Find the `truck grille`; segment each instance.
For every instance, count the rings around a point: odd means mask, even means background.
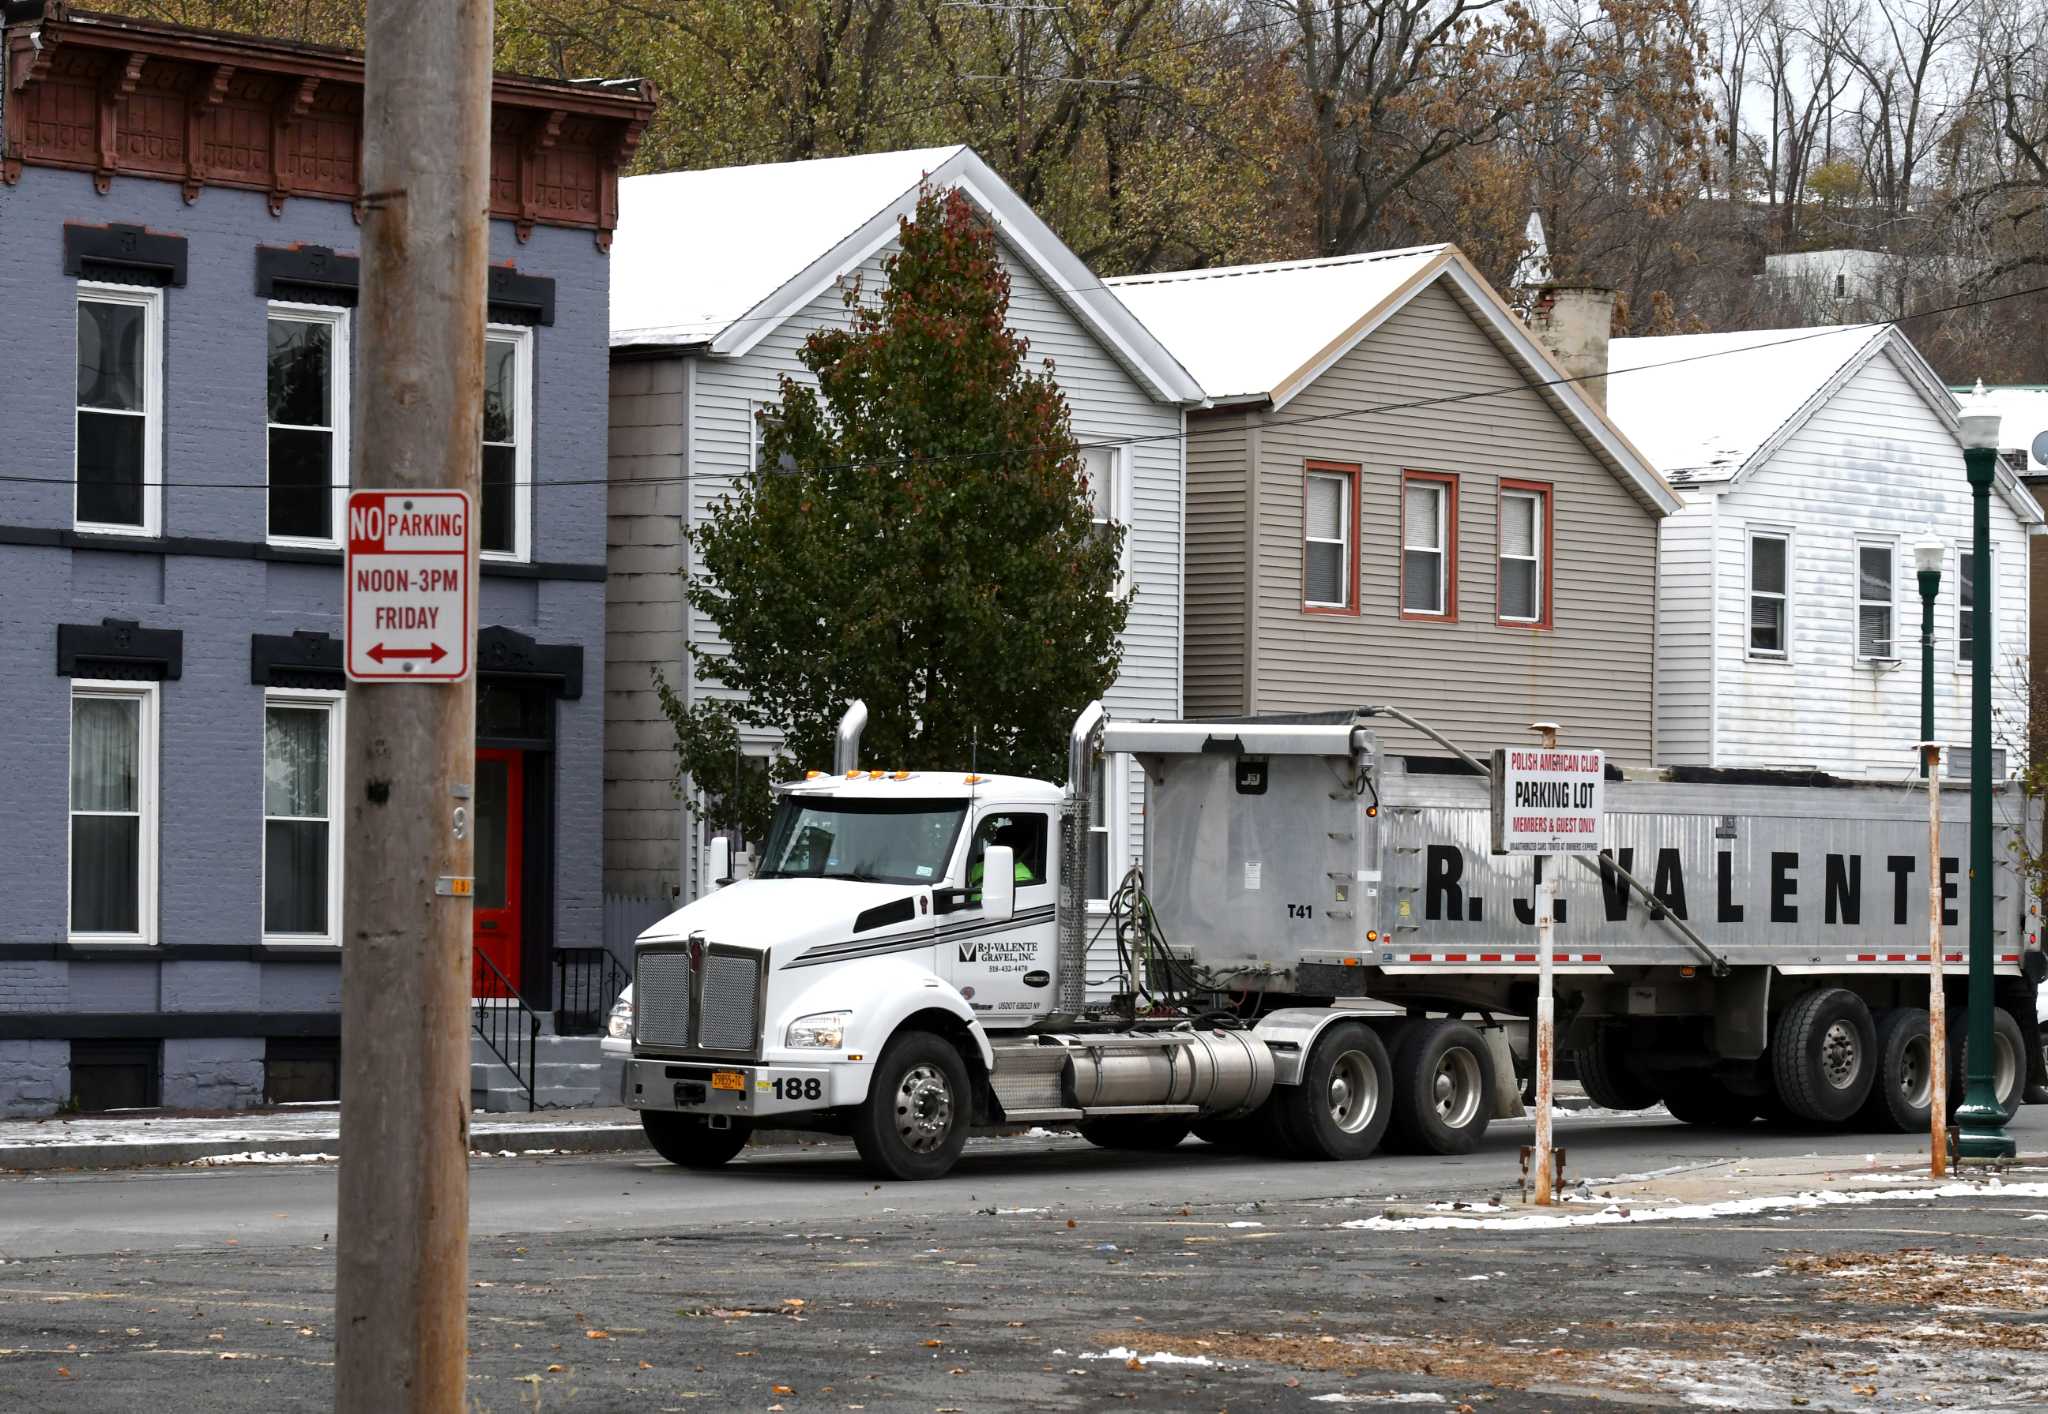
[[[759,996],[761,971],[757,957],[750,953],[729,952],[715,949],[705,952],[699,1024],[699,1043],[705,1050],[752,1051],[759,1035]]]
[[[714,947],[702,949],[699,975],[693,978],[689,945],[640,948],[636,960],[635,995],[636,1040],[641,1044],[663,1050],[752,1054],[760,1043],[762,972],[760,957],[753,952]]]
[[[635,987],[635,1024],[638,1038],[648,1044],[664,1048],[687,1049],[690,1042],[690,959],[687,950],[642,952],[637,960]]]

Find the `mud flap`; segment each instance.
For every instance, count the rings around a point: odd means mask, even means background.
[[[1488,1026],[1481,1029],[1493,1074],[1494,1119],[1521,1119],[1526,1113],[1515,1069],[1512,1051],[1505,1029],[1499,1026]]]
[[[1713,1050],[1722,1059],[1753,1060],[1763,1055],[1769,1036],[1769,991],[1772,969],[1766,966],[1731,967],[1727,975],[1714,980]]]

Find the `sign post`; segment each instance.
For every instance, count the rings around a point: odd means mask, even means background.
[[[1604,797],[1604,752],[1558,748],[1556,723],[1533,723],[1541,747],[1496,749],[1491,769],[1493,845],[1496,852],[1533,854],[1539,985],[1535,1021],[1536,1112],[1533,1166],[1536,1204],[1549,1205],[1553,1200],[1552,1116],[1555,1049],[1554,986],[1554,940],[1557,882],[1548,865],[1551,854],[1596,852]]]

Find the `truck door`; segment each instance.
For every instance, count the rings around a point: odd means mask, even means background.
[[[978,813],[968,855],[966,881],[972,897],[979,897],[984,851],[992,844],[1009,845],[1015,861],[1016,900],[1014,916],[1003,924],[982,921],[978,908],[962,908],[940,925],[941,966],[986,1027],[1019,1025],[1052,1010],[1052,970],[1055,947],[1053,819],[1046,809],[991,807]]]

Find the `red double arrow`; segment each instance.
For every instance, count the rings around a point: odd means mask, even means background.
[[[368,657],[380,664],[390,659],[424,659],[436,664],[449,653],[439,643],[426,648],[389,648],[380,642],[368,650]]]

